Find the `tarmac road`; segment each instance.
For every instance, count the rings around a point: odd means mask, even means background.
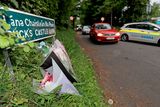
[[[96,73],[96,76],[98,81],[104,92],[104,95],[106,99],[107,102],[110,98],[114,100],[113,107],[160,107],[160,47],[153,45],[141,43],[131,42],[121,42],[121,41],[117,44],[100,44],[100,45],[92,43],[89,39],[89,35],[81,35],[81,33],[77,33],[76,39],[79,44],[86,54],[92,59]]]

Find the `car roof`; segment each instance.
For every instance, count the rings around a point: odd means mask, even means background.
[[[83,25],[83,27],[86,26],[90,27],[89,26],[91,25]]]
[[[96,23],[93,24],[108,24],[110,23],[103,22],[100,22]]]
[[[130,23],[126,23],[127,25],[130,24],[147,24],[151,22],[132,22]]]
[[[123,25],[137,24],[153,24],[155,23],[147,22],[133,22],[131,23],[127,23]]]
[[[159,27],[158,25],[150,22],[131,22],[133,23],[128,23],[124,24],[124,27],[128,25],[137,24],[148,24],[153,25]]]

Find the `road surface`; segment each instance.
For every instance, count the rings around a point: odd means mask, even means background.
[[[92,59],[96,73],[96,76],[98,81],[104,92],[104,95],[106,99],[106,101],[109,99],[113,99],[114,102],[113,107],[160,107],[160,47],[153,45],[141,43],[129,42],[121,42],[121,41],[117,44],[95,44],[90,41],[88,35],[81,35],[81,33],[77,33],[76,39],[79,44],[86,54]]]

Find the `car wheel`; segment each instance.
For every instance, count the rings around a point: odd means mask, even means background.
[[[128,35],[124,34],[122,35],[121,36],[121,40],[124,41],[128,41]]]
[[[118,41],[115,41],[117,42],[113,42],[116,44],[118,44]]]
[[[90,34],[89,36],[90,40],[93,40],[92,36]]]
[[[96,41],[94,37],[90,35],[89,37],[92,42],[95,42]]]
[[[159,38],[157,45],[158,44],[159,47],[160,45],[160,40]]]

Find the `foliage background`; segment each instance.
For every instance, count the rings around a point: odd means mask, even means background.
[[[81,23],[90,25],[94,23],[95,22],[99,22],[101,17],[105,17],[105,21],[109,23],[111,23],[111,18],[112,20],[112,24],[115,26],[121,26],[125,23],[135,21],[145,21],[151,18],[152,17],[156,17],[160,16],[160,12],[159,8],[160,4],[155,3],[151,6],[152,10],[148,13],[146,12],[147,6],[150,0],[37,0],[39,1],[33,0],[0,0],[0,4],[9,6],[10,7],[21,10],[31,13],[48,17],[52,18],[56,20],[56,24],[58,28],[63,27],[68,27],[72,26],[72,24],[69,18],[70,16],[74,16],[75,17],[74,21],[76,21],[76,17],[80,17],[81,19]],[[129,8],[125,11],[121,11],[123,10],[125,6]]]
[[[150,0],[83,0],[80,10],[81,10],[81,20],[82,24],[90,24],[90,25],[94,23],[95,22],[100,22],[101,17],[104,17],[106,22],[111,23],[112,21],[112,25],[115,26],[121,26],[125,23],[139,21],[150,21],[148,20],[152,17],[160,17],[160,10],[159,8],[160,4],[155,3],[152,5],[151,6],[151,12],[147,12],[147,7],[149,4]],[[127,8],[124,12],[124,7],[128,7]]]
[[[41,95],[35,94],[32,90],[32,84],[33,78],[41,80],[42,78],[39,67],[43,60],[42,53],[36,49],[32,48],[29,52],[25,52],[19,47],[13,49],[15,50],[9,50],[9,54],[12,62],[15,75],[15,80],[11,80],[10,75],[8,71],[4,65],[5,63],[1,48],[0,51],[0,106],[9,107],[66,107],[104,107],[108,106],[104,102],[102,92],[98,86],[96,81],[91,63],[81,50],[79,46],[75,41],[74,37],[75,35],[75,31],[68,29],[64,29],[70,27],[69,17],[71,14],[75,4],[75,0],[70,0],[66,1],[60,0],[56,1],[46,0],[38,0],[40,1],[32,0],[1,0],[0,3],[2,5],[6,5],[10,7],[35,14],[44,16],[52,18],[56,20],[56,25],[62,29],[57,31],[57,38],[61,40],[66,48],[71,59],[76,75],[80,82],[74,84],[80,93],[80,96],[64,94],[60,96],[58,94],[59,89],[55,90],[52,94],[48,95]],[[52,43],[52,38],[45,40],[48,44]]]
[[[15,51],[10,51],[11,58],[14,68],[15,75],[16,79],[16,82],[10,80],[10,76],[8,72],[3,73],[4,69],[4,64],[5,62],[3,57],[2,50],[0,50],[0,72],[1,70],[0,79],[0,105],[4,106],[22,107],[49,107],[53,105],[56,107],[106,107],[105,102],[104,104],[102,93],[97,84],[95,79],[93,70],[92,65],[90,61],[83,53],[80,49],[79,45],[75,42],[74,37],[75,33],[71,30],[67,29],[66,31],[64,28],[70,28],[72,23],[70,22],[69,18],[72,14],[74,17],[81,16],[81,24],[91,24],[97,21],[99,21],[102,16],[106,19],[107,22],[111,23],[111,17],[112,15],[113,25],[117,25],[121,26],[120,20],[126,22],[145,20],[147,16],[146,11],[146,7],[148,0],[84,0],[81,2],[78,0],[17,0],[1,0],[0,4],[16,9],[39,15],[40,15],[52,18],[56,20],[56,25],[58,29],[63,27],[63,30],[57,32],[57,36],[64,44],[71,58],[74,70],[78,77],[80,82],[74,84],[79,91],[82,96],[76,96],[66,95],[58,96],[57,93],[58,90],[54,91],[54,93],[47,96],[43,95],[38,95],[32,92],[32,79],[34,78],[41,79],[42,77],[39,70],[39,66],[42,61],[42,54],[38,50],[34,49],[27,53],[24,53],[22,49],[16,47]],[[160,5],[153,4],[153,10],[150,14],[150,16],[159,16],[160,11],[157,11]],[[122,10],[125,6],[129,7],[122,15]],[[51,40],[49,40],[48,43],[51,43]],[[81,5],[80,7],[76,5]]]
[[[10,75],[6,68],[4,73],[4,61],[3,56],[4,55],[0,54],[0,73],[1,71],[0,80],[0,105],[6,107],[53,107],[51,106],[60,107],[106,107],[105,101],[103,99],[102,92],[97,83],[96,79],[94,75],[92,64],[88,57],[82,52],[79,46],[75,41],[74,37],[75,33],[73,30],[69,30],[57,31],[57,38],[61,41],[62,41],[67,50],[72,62],[74,70],[79,81],[78,83],[74,83],[75,87],[76,87],[80,94],[80,96],[74,95],[64,94],[60,96],[58,94],[59,89],[53,91],[53,93],[48,95],[40,95],[36,94],[31,90],[33,90],[32,85],[33,78],[40,80],[42,79],[42,76],[40,72],[40,67],[39,67],[43,60],[42,53],[36,49],[33,49],[26,53],[22,49],[18,48],[17,48],[13,51],[9,52],[10,56],[14,69],[15,77],[15,81],[10,80]],[[52,42],[52,39],[45,40],[48,44]]]
[[[70,23],[69,18],[72,13],[72,12],[75,7],[77,0],[37,0],[39,1],[35,0],[1,0],[0,3],[1,5],[5,5],[12,8],[20,10],[31,13],[44,16],[52,18],[56,20],[56,25],[59,27],[69,27]]]

